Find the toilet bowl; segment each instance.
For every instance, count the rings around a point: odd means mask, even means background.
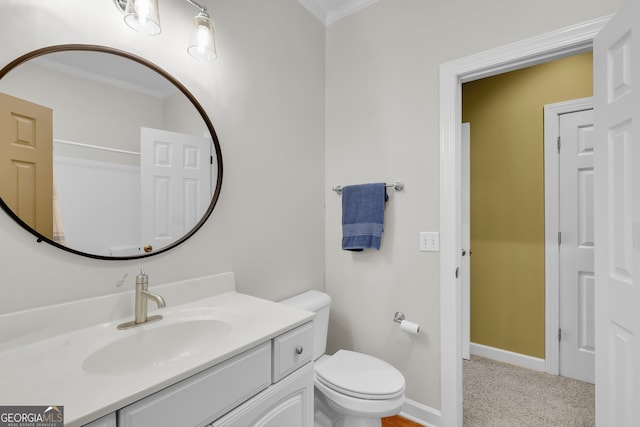
[[[399,413],[404,402],[405,379],[398,370],[386,362],[370,355],[346,350],[339,350],[331,356],[325,354],[328,323],[331,299],[327,294],[317,291],[309,291],[280,302],[291,306],[315,312],[316,316],[313,321],[314,347],[315,394],[314,395],[315,411],[314,421],[316,427],[380,427],[382,417],[395,415]]]

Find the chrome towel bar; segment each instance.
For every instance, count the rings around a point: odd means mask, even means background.
[[[392,184],[386,184],[386,187],[389,188],[393,187],[396,191],[402,191],[404,188],[404,183],[399,181],[397,181]],[[332,190],[336,192],[338,194],[342,194],[342,192],[343,186],[339,185],[332,188]]]

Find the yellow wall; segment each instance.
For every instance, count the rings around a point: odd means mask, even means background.
[[[532,67],[464,84],[463,89],[463,122],[471,122],[471,246],[473,254],[471,258],[471,342],[540,358],[545,358],[544,219],[543,106],[548,104],[592,95],[592,54],[586,53]]]

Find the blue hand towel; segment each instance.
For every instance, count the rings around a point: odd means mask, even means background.
[[[379,249],[384,225],[384,208],[387,197],[385,183],[375,183],[371,184],[353,185],[342,187],[342,223],[343,233],[342,250],[361,251],[366,248]]]

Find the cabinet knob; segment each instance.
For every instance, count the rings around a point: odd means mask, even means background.
[[[301,346],[297,346],[299,347],[296,347],[295,351],[297,355],[301,355],[303,352],[303,347]]]

